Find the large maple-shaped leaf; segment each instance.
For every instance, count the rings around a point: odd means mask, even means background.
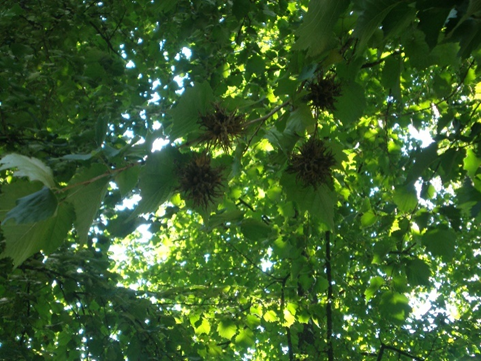
[[[313,56],[320,54],[329,49],[329,46],[334,39],[333,32],[334,27],[339,17],[347,8],[349,1],[345,0],[310,0],[308,10],[303,23],[296,32],[298,38],[293,48],[295,50],[302,50],[307,49],[308,55]]]
[[[156,211],[161,204],[168,200],[178,183],[175,174],[176,165],[180,161],[181,155],[177,149],[168,147],[161,151],[151,154],[148,158],[145,165],[140,173],[139,180],[139,184],[142,199],[133,215]]]
[[[99,210],[102,201],[106,193],[109,180],[109,177],[98,177],[109,171],[106,166],[99,164],[94,164],[89,168],[84,170],[72,178],[68,185],[73,185],[78,184],[78,186],[73,187],[69,192],[66,199],[69,203],[73,204],[75,211],[75,219],[74,223],[79,239],[79,243],[86,243],[89,230],[96,215]],[[96,181],[88,182],[95,179]]]
[[[186,89],[176,106],[170,112],[173,119],[172,129],[169,137],[174,140],[180,137],[184,137],[189,133],[199,128],[199,124],[198,124],[200,116],[206,113],[206,111],[212,107],[214,100],[213,91],[208,83],[200,83],[191,88]]]
[[[53,188],[55,185],[52,170],[43,163],[43,162],[36,158],[30,158],[22,155],[16,154],[10,154],[3,157],[0,161],[0,170],[10,169],[14,168],[17,169],[13,174],[17,177],[27,177],[31,181],[40,181],[49,188]]]
[[[302,211],[308,211],[311,216],[317,218],[331,229],[334,227],[334,208],[336,200],[336,195],[327,185],[320,185],[316,191],[312,186],[306,187],[301,183],[297,181],[295,175],[284,173],[280,181],[288,200],[296,203]]]

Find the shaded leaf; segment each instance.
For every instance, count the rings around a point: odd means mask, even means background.
[[[405,320],[409,315],[412,309],[409,305],[409,301],[407,297],[400,293],[393,291],[387,291],[382,294],[380,305],[380,310],[383,316],[393,321],[397,322],[401,322]]]
[[[408,280],[411,285],[418,286],[430,286],[430,282],[429,279],[431,275],[431,270],[428,264],[423,261],[419,259],[414,259],[406,261],[406,271]]]
[[[295,50],[307,50],[308,55],[313,56],[320,54],[329,49],[334,38],[333,33],[334,26],[340,16],[349,5],[349,1],[345,0],[311,0],[309,3],[308,11],[302,24],[296,32],[298,38],[293,48]]]
[[[241,226],[241,230],[244,236],[248,239],[254,241],[259,241],[268,238],[272,230],[272,228],[263,222],[255,219],[250,218],[243,220]]]
[[[295,175],[286,173],[284,173],[280,182],[287,196],[287,199],[297,204],[302,211],[308,211],[310,215],[318,219],[330,228],[334,228],[334,207],[336,200],[335,193],[325,185],[321,185],[316,191],[312,186],[305,187],[297,182]]]
[[[186,136],[193,131],[199,129],[199,125],[198,123],[200,116],[205,114],[212,107],[214,100],[213,91],[208,83],[200,83],[191,88],[187,88],[174,108],[170,112],[173,119],[173,125],[170,134],[171,140]]]
[[[161,151],[150,154],[145,165],[142,169],[139,176],[139,183],[140,193],[142,198],[136,210],[134,215],[156,211],[160,205],[169,199],[178,183],[175,172],[175,164],[180,158],[180,153],[175,149],[171,147],[166,147]]]
[[[342,85],[342,89],[341,96],[336,100],[335,106],[334,115],[342,121],[346,125],[347,125],[356,121],[361,117],[364,111],[366,104],[364,90],[359,84],[354,82],[350,82]]]
[[[93,221],[99,210],[101,203],[105,196],[110,178],[108,176],[98,177],[107,173],[109,168],[100,164],[94,164],[89,168],[85,169],[79,173],[75,175],[69,183],[69,185],[78,185],[69,190],[66,198],[69,203],[73,204],[75,212],[75,219],[74,224],[81,244],[87,241],[89,231]],[[81,183],[88,182],[85,184]]]
[[[47,187],[43,187],[42,189],[25,197],[19,198],[16,202],[16,206],[7,213],[2,223],[3,224],[10,219],[15,219],[16,224],[22,224],[33,223],[44,220],[54,215],[58,203],[55,194]]]
[[[448,262],[452,260],[454,256],[455,248],[456,234],[450,229],[446,226],[442,225],[436,228],[432,228],[427,231],[422,236],[422,242],[425,246],[428,251],[434,256],[442,257],[444,261]]]

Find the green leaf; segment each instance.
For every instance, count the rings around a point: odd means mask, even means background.
[[[375,224],[376,223],[378,218],[376,214],[371,210],[370,210],[366,212],[361,216],[361,225],[364,227],[369,227]]]
[[[341,95],[337,100],[335,104],[335,108],[334,115],[342,121],[344,125],[348,125],[358,120],[363,114],[364,110],[366,106],[366,102],[363,88],[359,84],[354,82],[350,82],[342,85],[342,91]]]
[[[161,151],[150,154],[145,165],[141,171],[139,177],[139,183],[140,193],[142,198],[134,214],[137,215],[156,211],[160,205],[169,199],[178,183],[176,176],[176,169],[175,165],[180,159],[180,154],[177,149],[170,147],[166,147]]]
[[[466,152],[466,156],[463,161],[463,169],[465,169],[470,177],[473,178],[478,170],[480,165],[481,165],[481,159],[477,158],[476,154],[475,153],[472,149],[467,149]]]
[[[98,177],[108,173],[108,168],[100,164],[92,164],[89,168],[85,169],[73,177],[69,183],[70,186],[77,185],[70,189],[67,195],[66,200],[74,206],[75,214],[75,218],[74,225],[78,235],[80,244],[86,243],[89,231],[93,221],[99,210],[102,201],[106,193],[109,181],[109,176]]]
[[[27,177],[31,181],[37,180],[42,182],[46,186],[50,188],[54,188],[55,186],[52,170],[43,163],[43,162],[36,158],[30,158],[22,155],[16,154],[10,154],[3,157],[0,161],[0,171],[7,169],[15,168],[17,169],[13,174],[14,176],[19,177]]]
[[[297,40],[293,47],[293,50],[303,50],[307,49],[307,55],[312,56],[321,54],[330,49],[335,38],[333,31],[335,25],[339,17],[348,7],[350,1],[344,0],[311,0],[309,3],[308,11],[302,24],[296,32]]]
[[[421,177],[424,172],[434,161],[438,159],[438,145],[435,141],[427,147],[420,150],[411,156],[414,160],[414,164],[411,168],[407,176],[406,181],[407,184],[417,181],[419,177]]]
[[[268,322],[275,322],[279,320],[279,319],[275,311],[273,310],[268,310],[263,316],[264,320]]]
[[[235,340],[235,344],[241,347],[250,347],[254,345],[255,343],[254,333],[248,328],[243,328],[245,329],[240,330],[239,334],[236,336]]]
[[[43,187],[42,189],[25,197],[19,198],[16,202],[16,206],[7,213],[5,219],[2,221],[2,225],[10,219],[15,219],[16,224],[24,224],[33,223],[44,220],[52,216],[56,212],[58,203],[55,195],[48,187]]]
[[[430,50],[424,39],[424,34],[418,30],[419,31],[414,31],[408,40],[405,45],[405,51],[407,55],[412,66],[413,67],[421,70],[426,68],[431,65]]]
[[[381,82],[386,89],[391,91],[391,93],[398,101],[401,96],[400,82],[401,66],[402,62],[400,57],[396,56],[389,56],[385,61],[383,69],[381,78]]]
[[[312,116],[312,112],[310,108],[307,104],[302,104],[295,111],[291,112],[286,125],[285,133],[294,135],[298,135],[302,136],[307,129],[312,131],[314,127],[316,122]]]
[[[425,246],[428,251],[434,256],[438,257],[442,257],[444,261],[448,262],[452,260],[454,256],[455,250],[456,236],[455,232],[450,229],[445,225],[441,225],[436,228],[432,228],[425,232],[422,236],[422,242]]]
[[[411,285],[418,286],[430,286],[430,282],[429,279],[431,275],[431,270],[428,264],[423,261],[419,259],[414,259],[406,261],[406,272],[408,280]]]
[[[366,299],[366,302],[370,300],[380,288],[384,283],[384,279],[383,278],[379,276],[374,276],[376,277],[371,278],[369,287],[365,290],[364,294]]]
[[[206,334],[207,335],[209,334],[211,330],[211,326],[209,320],[208,322],[207,318],[203,318],[202,321],[202,322],[199,327],[198,326],[195,330],[196,335]]]
[[[119,188],[122,197],[125,197],[137,184],[139,179],[140,167],[136,165],[125,170],[119,173],[115,178],[115,182]]]
[[[381,314],[385,317],[393,321],[397,322],[401,322],[405,320],[409,315],[412,309],[409,305],[409,299],[404,295],[400,293],[393,291],[387,291],[383,293],[381,298],[380,307]]]
[[[409,213],[413,211],[416,207],[418,202],[416,191],[413,185],[406,185],[408,186],[397,187],[394,193],[393,198],[394,202],[402,213]]]
[[[263,222],[252,218],[248,218],[243,220],[241,226],[241,230],[244,236],[248,239],[254,241],[259,241],[268,238],[272,231],[272,228]]]
[[[237,331],[237,327],[234,321],[230,319],[223,319],[218,325],[217,330],[220,336],[222,337],[230,340],[235,335]]]
[[[314,217],[322,222],[331,229],[334,227],[334,207],[336,200],[336,195],[327,185],[321,185],[316,191],[312,186],[305,187],[297,182],[295,175],[284,172],[280,181],[288,200],[297,204],[302,211],[308,211],[311,216]]]
[[[447,7],[445,8],[432,7],[426,10],[418,12],[418,17],[420,21],[418,28],[425,34],[425,40],[431,50],[437,45],[440,32],[446,21],[451,9]]]
[[[74,213],[72,207],[67,203],[60,204],[56,216],[37,222],[28,224],[21,224],[21,225],[9,223],[2,225],[3,234],[6,240],[6,246],[4,251],[0,256],[3,257],[11,257],[15,267],[19,266],[24,261],[31,256],[41,250],[46,254],[53,252],[62,244],[71,228],[74,217]],[[18,183],[11,187],[4,187],[3,192],[8,190],[8,194],[2,195],[2,200],[11,204],[16,193],[21,193],[22,190],[18,189]],[[33,187],[27,183],[21,188],[29,188]],[[4,195],[10,199],[5,201]]]
[[[232,8],[232,12],[237,19],[238,20],[242,20],[249,13],[250,9],[251,2],[248,0],[234,0],[233,3]]]
[[[389,12],[400,3],[400,1],[382,0],[367,0],[365,3],[365,8],[358,20],[354,32],[354,36],[360,40],[357,46],[357,54],[361,54],[365,49],[374,32],[380,27],[382,22]]]
[[[199,129],[199,124],[198,124],[201,115],[205,115],[208,110],[211,109],[214,101],[213,91],[208,83],[200,83],[191,88],[187,88],[178,102],[178,103],[170,112],[173,119],[173,124],[170,136],[172,141],[180,137],[186,137],[188,133]]]

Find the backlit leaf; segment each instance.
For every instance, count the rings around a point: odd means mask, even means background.
[[[52,170],[48,167],[40,160],[36,158],[32,158],[17,154],[10,154],[3,157],[0,161],[0,170],[11,169],[16,169],[13,174],[17,177],[27,177],[31,181],[39,180],[46,186],[50,188],[55,187]]]

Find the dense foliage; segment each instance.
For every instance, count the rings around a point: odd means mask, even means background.
[[[0,360],[481,360],[481,121],[481,2],[477,0],[228,0],[104,0],[4,0],[0,7]]]

